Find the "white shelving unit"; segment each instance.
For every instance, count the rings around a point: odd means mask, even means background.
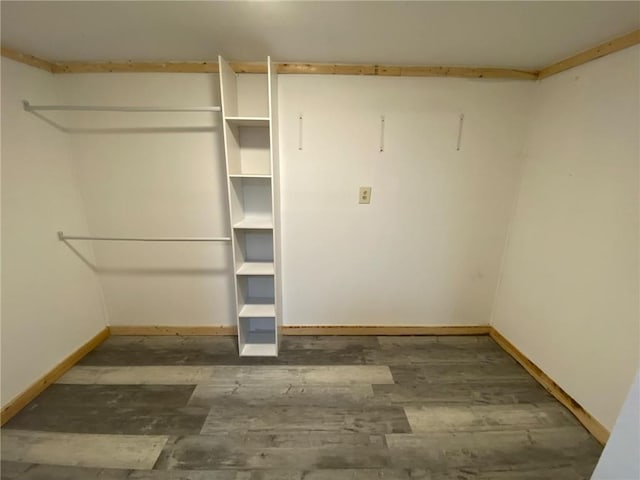
[[[219,64],[229,207],[232,236],[239,352],[241,356],[277,356],[278,352],[282,305],[279,255],[280,251],[277,112],[277,76],[269,58],[267,60],[267,74],[245,74],[237,75],[223,58],[219,56]]]

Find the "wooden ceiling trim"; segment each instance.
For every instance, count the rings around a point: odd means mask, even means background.
[[[615,52],[640,44],[640,29],[617,38],[584,51],[580,53],[548,66],[542,69],[539,73],[539,78],[543,79],[548,77],[589,62]]]
[[[217,61],[201,61],[199,62],[62,62],[56,63],[54,73],[218,73],[218,67]]]
[[[640,29],[627,34],[550,65],[538,71],[488,67],[420,66],[361,64],[305,63],[296,62],[276,63],[278,74],[366,75],[373,76],[442,77],[536,80],[545,78],[629,47],[640,44]],[[178,61],[156,62],[54,62],[8,48],[2,47],[1,56],[53,73],[218,73],[218,65],[216,60],[184,62]],[[266,73],[266,63],[242,62],[232,62],[231,65],[236,73]]]
[[[5,47],[1,47],[0,51],[2,56],[27,65],[41,69],[45,70],[51,73],[54,73],[56,66],[55,64],[46,60]]]
[[[290,63],[276,63],[278,74],[308,74],[341,75],[398,76],[429,77],[493,78],[500,78],[533,80],[537,79],[537,72],[509,69],[477,67],[421,66],[390,66],[367,64]],[[79,62],[57,63],[54,68],[54,73],[120,73],[124,72],[135,73],[153,72],[160,73],[218,73],[218,65],[213,61],[196,62]],[[266,63],[242,62],[231,62],[230,66],[237,73],[246,73],[255,74],[266,73]]]
[[[484,78],[499,78],[537,80],[537,72],[511,69],[480,67],[423,66],[401,66],[345,64],[285,63],[279,63],[278,68],[278,74],[318,74],[351,75],[392,76],[437,77]]]

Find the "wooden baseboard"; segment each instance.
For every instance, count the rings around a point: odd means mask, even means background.
[[[1,415],[0,424],[3,425],[54,382],[86,355],[93,350],[109,337],[109,328],[105,328],[67,357],[50,371],[13,399],[5,406],[1,409]]]
[[[491,338],[518,362],[536,380],[552,395],[570,411],[582,424],[601,444],[605,445],[609,437],[610,432],[590,414],[552,379],[502,335],[495,328],[491,327],[490,332]]]
[[[283,335],[291,336],[316,335],[378,335],[382,336],[387,335],[488,335],[491,327],[482,325],[474,326],[372,326],[324,325],[294,326],[288,325],[281,327]],[[194,336],[237,335],[237,330],[235,326],[110,326],[110,334],[116,336],[124,336],[128,335],[143,336],[159,335]]]
[[[362,335],[390,336],[395,335],[399,336],[406,335],[488,335],[491,327],[482,325],[468,326],[375,326],[324,325],[312,325],[308,326],[282,326],[283,335],[351,335],[355,336]]]
[[[110,334],[114,336],[210,336],[237,335],[237,328],[234,326],[131,326],[118,325],[110,327]]]

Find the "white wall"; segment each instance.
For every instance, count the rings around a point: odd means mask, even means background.
[[[537,91],[521,188],[507,248],[492,324],[608,429],[612,427],[639,363],[638,258],[638,187],[640,87],[639,74],[640,47],[633,47],[544,80]]]
[[[514,199],[534,82],[425,78],[391,78],[340,76],[284,75],[279,78],[280,151],[281,155],[284,305],[286,324],[428,325],[459,324],[488,324],[503,246]],[[358,205],[358,186],[372,186],[371,205]],[[465,115],[461,151],[455,151],[460,113]],[[380,115],[385,115],[385,150],[380,153]],[[299,150],[298,114],[303,114],[303,150]]]
[[[196,237],[229,235],[224,160],[218,113],[101,113],[70,113],[67,124],[80,130],[69,133],[91,232],[95,235],[123,236]],[[110,325],[234,325],[231,251],[226,243],[120,243],[96,242],[94,246],[99,276],[102,281]],[[77,104],[165,106],[196,106],[219,105],[219,89],[217,75],[199,74],[81,74],[55,77],[66,103]]]
[[[22,99],[28,99],[35,103],[59,103],[51,74],[2,58],[1,68],[2,96],[2,264],[2,383],[0,395],[3,406],[103,328],[105,323],[101,293],[96,275],[71,251],[57,239],[56,232],[63,229],[87,234],[87,226],[71,157],[68,137],[23,110]],[[86,258],[92,258],[91,248],[81,247]]]
[[[536,86],[529,82],[287,75],[279,78],[281,134],[284,309],[286,324],[488,324],[499,261],[515,192],[531,93]],[[223,156],[217,114],[73,114],[66,123],[82,130],[69,133],[92,234],[106,235],[215,236],[228,233]],[[95,244],[96,258],[111,325],[234,325],[230,250],[223,244]],[[197,74],[86,74],[56,76],[59,90],[67,103],[142,105],[206,105],[219,103],[217,76]],[[372,185],[374,198],[370,206],[357,206],[358,185]],[[386,152],[379,153],[379,114],[386,114]],[[466,113],[462,151],[456,152],[458,114]],[[297,113],[304,112],[304,151],[298,151]],[[192,126],[214,131],[164,131]]]
[[[625,479],[632,480],[640,478],[640,371],[639,371],[624,403],[611,435],[593,474],[592,480],[621,480]]]

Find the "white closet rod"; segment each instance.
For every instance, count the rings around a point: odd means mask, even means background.
[[[117,237],[95,236],[87,236],[65,235],[63,231],[58,231],[58,239],[62,241],[71,240],[121,241],[144,242],[229,242],[231,237]]]
[[[24,110],[28,112],[49,110],[50,111],[89,111],[112,112],[221,112],[221,106],[189,107],[161,107],[139,106],[95,106],[73,105],[31,105],[27,100],[23,100]]]

